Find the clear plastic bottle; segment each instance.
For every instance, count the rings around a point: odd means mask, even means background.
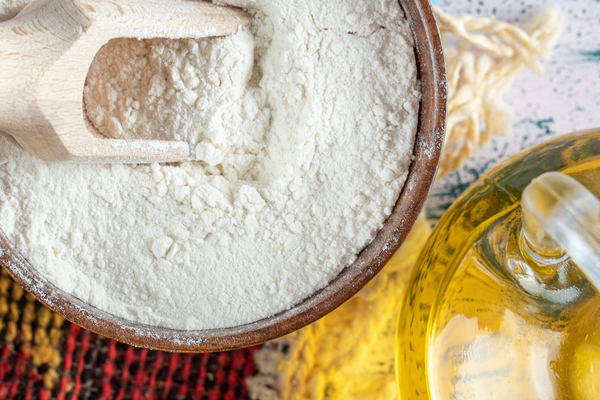
[[[577,229],[570,220],[555,230],[567,240],[578,236],[573,229],[586,231],[586,226],[600,226],[600,214],[587,210],[590,198],[578,201],[561,192],[561,176],[546,175],[528,189],[527,204],[521,204],[522,193],[533,179],[549,171],[560,171],[574,178],[593,193],[592,200],[600,195],[600,129],[569,135],[533,148],[506,161],[488,173],[459,198],[438,224],[420,256],[403,307],[397,331],[397,373],[401,399],[600,399],[600,296],[583,270],[593,270],[595,259],[584,251],[585,247],[594,249],[595,243],[572,240],[567,253],[544,228],[551,218],[543,213],[552,197],[551,186],[562,198],[561,209],[571,210],[570,205],[578,202],[579,210],[592,212],[582,218],[584,223]],[[554,219],[563,221],[562,215]]]

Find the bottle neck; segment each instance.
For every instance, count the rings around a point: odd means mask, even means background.
[[[568,175],[556,172],[549,172],[533,180],[524,191],[521,202],[522,214],[522,234],[521,245],[524,255],[532,260],[534,265],[550,266],[563,264],[570,256],[576,265],[595,287],[600,292],[600,200],[578,181]]]

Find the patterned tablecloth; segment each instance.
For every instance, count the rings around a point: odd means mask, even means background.
[[[544,0],[534,1],[512,0],[439,0],[438,5],[449,14],[469,14],[482,17],[494,14],[498,19],[519,25],[523,24],[548,5],[558,5],[566,16],[566,26],[551,58],[544,62],[545,72],[539,75],[529,71],[522,72],[505,96],[514,111],[514,128],[509,136],[495,138],[459,170],[436,182],[431,194],[427,209],[427,216],[434,220],[438,219],[449,205],[472,183],[500,161],[528,147],[559,135],[571,132],[600,126],[600,0]]]

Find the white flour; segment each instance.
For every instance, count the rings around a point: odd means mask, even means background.
[[[255,18],[251,29],[226,38],[200,40],[115,40],[102,50],[92,67],[84,96],[90,120],[108,136],[187,140],[195,150],[192,161],[175,165],[69,165],[40,162],[27,154],[7,136],[0,134],[0,227],[26,257],[45,277],[62,289],[112,314],[147,324],[184,329],[197,329],[235,326],[268,317],[293,306],[331,281],[373,238],[391,212],[405,179],[411,159],[417,120],[419,95],[411,35],[397,0],[235,0],[224,2],[247,9]],[[12,1],[0,0],[0,12],[11,12]]]

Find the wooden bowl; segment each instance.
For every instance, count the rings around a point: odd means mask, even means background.
[[[306,326],[329,313],[354,295],[378,273],[405,239],[420,212],[435,176],[444,138],[446,111],[446,76],[441,40],[429,2],[425,0],[401,0],[400,3],[410,24],[414,37],[418,74],[422,87],[422,99],[413,161],[405,185],[392,214],[371,244],[363,250],[356,261],[342,272],[326,287],[289,310],[267,319],[234,328],[193,331],[176,330],[138,324],[99,310],[57,288],[38,273],[18,252],[0,231],[0,262],[12,277],[44,304],[67,319],[89,330],[118,341],[137,346],[166,351],[189,352],[207,352],[222,351],[245,347],[265,342]]]

